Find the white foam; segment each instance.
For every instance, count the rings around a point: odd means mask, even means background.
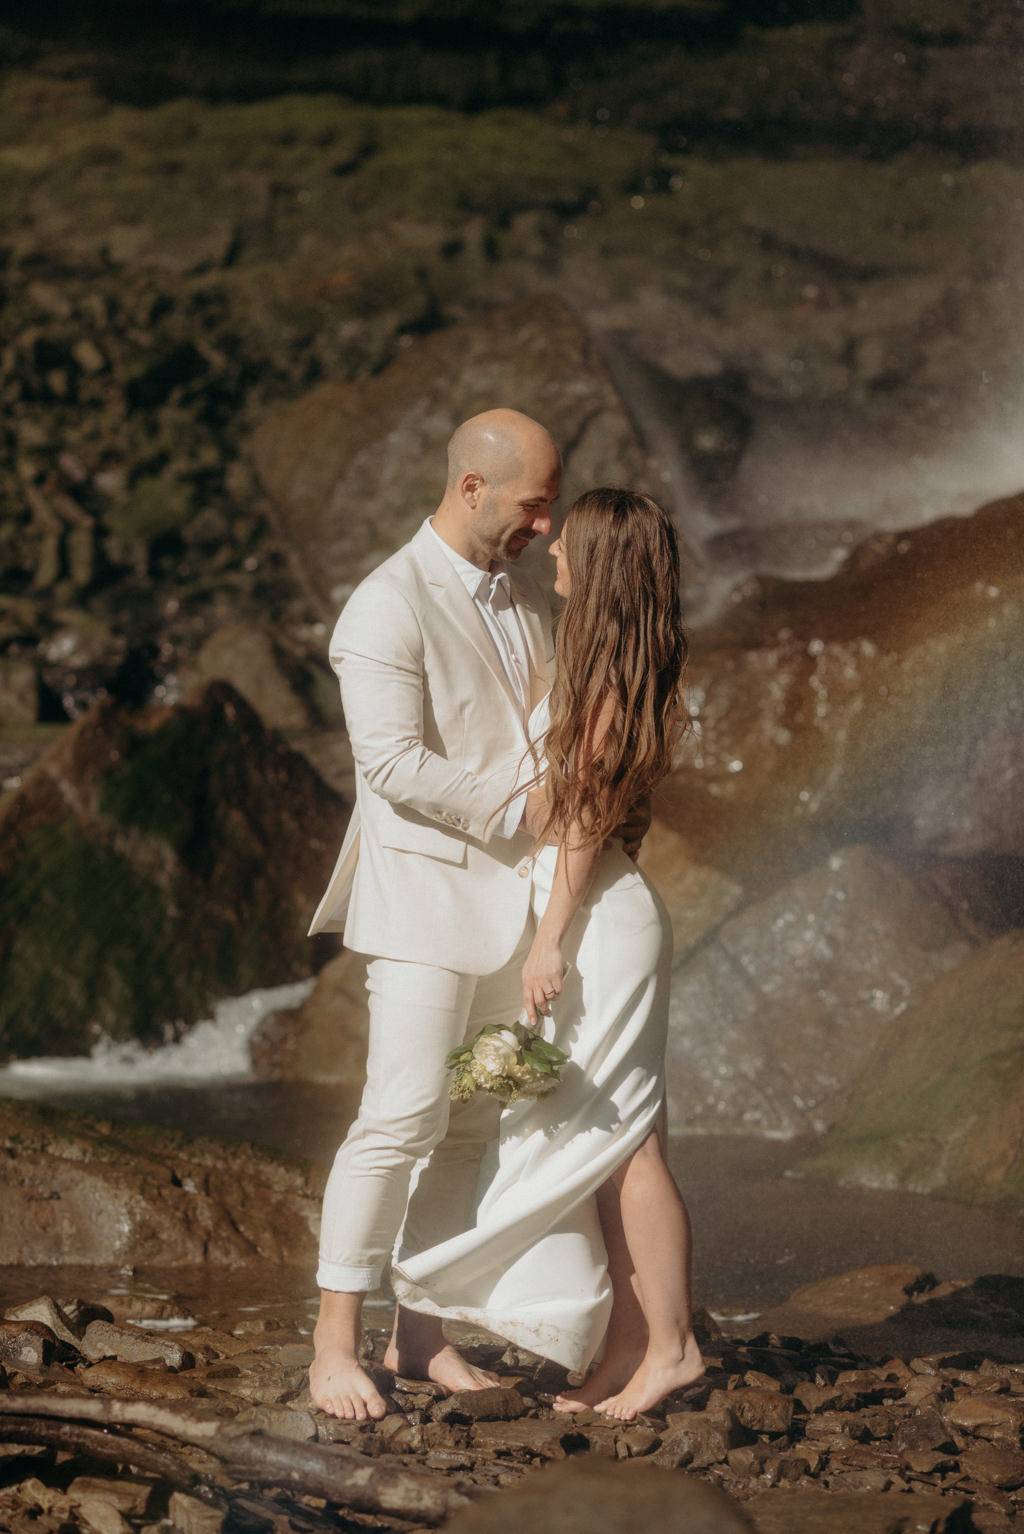
[[[101,1039],[87,1057],[42,1057],[15,1061],[0,1071],[0,1096],[31,1098],[55,1088],[80,1088],[139,1085],[158,1082],[208,1083],[214,1080],[246,1080],[252,1077],[249,1042],[262,1019],[272,1012],[297,1006],[309,996],[315,983],[311,978],[280,986],[260,989],[216,1004],[213,1018],[197,1024],[178,1041],[149,1050],[134,1040],[123,1044]]]

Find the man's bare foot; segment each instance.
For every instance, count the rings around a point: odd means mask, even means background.
[[[407,1379],[429,1380],[452,1392],[489,1388],[499,1383],[497,1375],[468,1363],[445,1338],[439,1318],[417,1313],[399,1306],[393,1335],[384,1356],[384,1367]]]
[[[692,1332],[687,1338],[683,1351],[669,1356],[648,1353],[623,1389],[596,1404],[596,1409],[620,1420],[631,1421],[640,1413],[650,1410],[667,1396],[693,1383],[701,1377],[705,1369],[704,1361]]]
[[[611,1395],[622,1390],[628,1383],[638,1368],[643,1358],[643,1351],[638,1349],[627,1353],[606,1354],[587,1378],[579,1387],[566,1389],[553,1399],[552,1406],[556,1412],[569,1414],[596,1407]]]
[[[350,1350],[335,1344],[316,1345],[315,1357],[309,1372],[310,1393],[315,1406],[327,1413],[342,1419],[361,1421],[383,1418],[387,1413],[387,1404]]]

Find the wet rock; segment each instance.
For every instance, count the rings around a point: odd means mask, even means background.
[[[1016,658],[1024,609],[1024,522],[1019,498],[993,503],[968,518],[951,518],[905,534],[879,536],[860,549],[833,579],[811,584],[763,583],[714,636],[696,636],[691,697],[701,728],[692,758],[669,782],[659,812],[706,862],[746,884],[757,866],[778,875],[814,847],[875,838],[889,847],[960,858],[1024,850],[1024,813],[1010,787],[1024,723]]]
[[[532,1418],[509,1421],[481,1421],[474,1423],[471,1432],[471,1441],[474,1448],[517,1458],[548,1460],[562,1460],[568,1454],[586,1447],[587,1440],[583,1429],[563,1417],[542,1419]]]
[[[82,1500],[87,1498],[106,1503],[124,1515],[144,1512],[152,1488],[144,1482],[138,1481],[134,1482],[127,1478],[115,1480],[101,1477],[80,1475],[75,1478],[68,1487],[68,1498]]]
[[[43,1265],[71,1261],[83,1265],[127,1262],[167,1267],[206,1262],[217,1264],[248,1263],[261,1256],[277,1261],[306,1263],[313,1260],[321,1180],[290,1159],[247,1146],[194,1139],[168,1131],[108,1122],[7,1101],[0,1106],[0,1146],[11,1160],[5,1190],[6,1217],[0,1239],[0,1260],[9,1264]],[[41,1323],[13,1322],[8,1326],[37,1326]]]
[[[224,1513],[219,1509],[183,1492],[175,1491],[169,1500],[168,1515],[172,1528],[184,1534],[219,1534],[224,1524]]]
[[[47,1365],[54,1356],[57,1339],[49,1327],[36,1320],[15,1321],[5,1320],[0,1322],[0,1364],[9,1369],[39,1369]]]
[[[104,1321],[93,1321],[86,1329],[79,1345],[84,1356],[94,1362],[111,1357],[123,1362],[152,1364],[158,1361],[168,1370],[175,1371],[192,1367],[194,1359],[180,1343],[139,1330],[120,1327]]]
[[[365,958],[344,950],[329,961],[319,973],[313,992],[298,1009],[273,1013],[262,1021],[251,1043],[252,1064],[257,1073],[280,1079],[332,1083],[348,1088],[353,1097],[361,1093],[365,1073],[369,1018],[365,978]]]
[[[161,1041],[168,1030],[203,1018],[216,998],[291,979],[308,971],[312,951],[304,932],[333,865],[343,825],[342,804],[301,758],[265,729],[251,709],[228,685],[217,682],[192,703],[135,713],[105,704],[84,717],[44,756],[3,808],[0,826],[0,953],[6,972],[1,1050],[4,1055],[85,1052],[99,1036]],[[51,965],[54,951],[63,955],[58,970]]]
[[[770,1330],[815,1339],[832,1336],[837,1330],[871,1325],[883,1322],[906,1307],[912,1296],[925,1294],[936,1287],[935,1277],[914,1264],[893,1263],[873,1265],[832,1276],[798,1288],[783,1305],[772,1309],[761,1318]],[[833,1392],[840,1388],[831,1381],[828,1386],[803,1385],[800,1390]],[[823,1394],[817,1401],[818,1407],[828,1404]]]
[[[1021,1447],[1024,1424],[1024,1402],[993,1393],[981,1395],[968,1394],[942,1408],[944,1418],[949,1428],[989,1441],[1000,1447],[1017,1449]]]
[[[693,1414],[692,1420],[673,1427],[662,1439],[661,1445],[650,1457],[652,1463],[667,1469],[686,1467],[696,1470],[725,1461],[730,1451],[743,1446],[748,1440],[748,1433],[732,1410],[719,1404],[715,1409]]]
[[[1012,1491],[1024,1486],[1024,1451],[1011,1447],[999,1447],[993,1444],[979,1444],[974,1447],[968,1447],[959,1453],[959,1467],[963,1474],[982,1484]]]
[[[283,535],[323,616],[330,619],[360,579],[409,536],[436,505],[442,493],[446,442],[456,424],[499,399],[542,420],[569,456],[562,496],[567,502],[587,484],[644,479],[647,463],[605,372],[579,324],[561,302],[547,298],[496,310],[489,317],[415,341],[384,373],[359,384],[326,384],[262,422],[253,439],[254,460],[281,522]]]
[[[196,658],[194,666],[180,675],[180,684],[187,689],[194,680],[199,684],[219,679],[227,681],[245,698],[269,727],[285,731],[306,729],[312,722],[310,709],[290,679],[267,629],[253,624],[239,622],[222,625],[205,641]]]
[[[113,1394],[126,1399],[137,1399],[158,1402],[177,1402],[205,1396],[206,1388],[203,1382],[190,1374],[174,1375],[150,1366],[113,1359],[105,1359],[76,1369],[75,1378],[90,1389]]]
[[[779,1391],[754,1388],[748,1386],[726,1391],[718,1390],[711,1393],[706,1409],[707,1413],[731,1412],[740,1425],[758,1434],[772,1436],[789,1434],[793,1420],[793,1400]]]
[[[729,918],[673,974],[667,1062],[671,1117],[682,1129],[791,1134],[827,1127],[839,1117],[860,1077],[901,1026],[900,1015],[941,974],[965,959],[970,947],[945,907],[883,854],[866,846],[833,854],[825,863]]]
[[[688,1475],[664,1475],[644,1460],[622,1464],[601,1461],[550,1466],[504,1494],[457,1513],[446,1526],[454,1534],[513,1534],[526,1527],[543,1534],[619,1534],[642,1527],[685,1528],[689,1534],[738,1534],[752,1527],[744,1512],[720,1491]]]
[[[508,1422],[522,1417],[525,1410],[524,1401],[517,1390],[496,1386],[477,1390],[457,1391],[444,1398],[431,1408],[431,1418],[437,1422],[469,1423],[490,1421],[499,1422]]]
[[[979,949],[951,974],[938,980],[902,1019],[884,1055],[869,1067],[845,1113],[820,1148],[796,1168],[797,1175],[829,1178],[848,1184],[905,1188],[980,1203],[999,1203],[1015,1210],[1024,1209],[1024,1085],[1018,1072],[1005,1067],[1024,1041],[1024,936],[1013,933]]]
[[[905,1456],[926,1453],[948,1454],[955,1451],[948,1426],[937,1410],[925,1410],[903,1420],[894,1435],[894,1448]]]
[[[91,1319],[110,1321],[111,1315],[100,1307],[85,1307],[73,1301],[61,1306],[47,1295],[38,1299],[7,1310],[4,1317],[8,1320],[38,1321],[51,1331],[56,1339],[77,1350],[80,1346],[82,1334]]]

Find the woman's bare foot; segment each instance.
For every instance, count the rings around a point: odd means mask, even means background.
[[[497,1375],[471,1364],[445,1339],[439,1318],[413,1312],[399,1306],[394,1332],[383,1359],[385,1367],[404,1378],[416,1380],[429,1380],[452,1392],[489,1388],[499,1383]]]
[[[624,1388],[596,1404],[596,1409],[620,1420],[631,1421],[640,1413],[650,1410],[667,1396],[693,1383],[703,1375],[705,1366],[696,1338],[690,1333],[681,1354],[677,1353],[668,1356],[648,1353]]]
[[[637,1370],[643,1358],[643,1351],[639,1349],[628,1353],[606,1354],[579,1387],[566,1389],[553,1399],[552,1406],[556,1412],[569,1414],[596,1407],[612,1394],[621,1391],[628,1383]]]
[[[314,1337],[315,1356],[309,1372],[310,1392],[314,1405],[329,1414],[346,1420],[363,1421],[385,1417],[388,1405],[348,1347],[328,1342],[317,1344]]]

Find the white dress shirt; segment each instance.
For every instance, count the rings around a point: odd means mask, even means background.
[[[438,535],[429,518],[427,525],[469,594],[497,653],[512,696],[517,705],[525,727],[529,720],[530,668],[526,638],[513,600],[508,568],[504,562],[497,562],[493,571],[484,571],[458,553]],[[503,817],[500,832],[507,839],[519,829],[525,800],[524,794],[511,801]]]

